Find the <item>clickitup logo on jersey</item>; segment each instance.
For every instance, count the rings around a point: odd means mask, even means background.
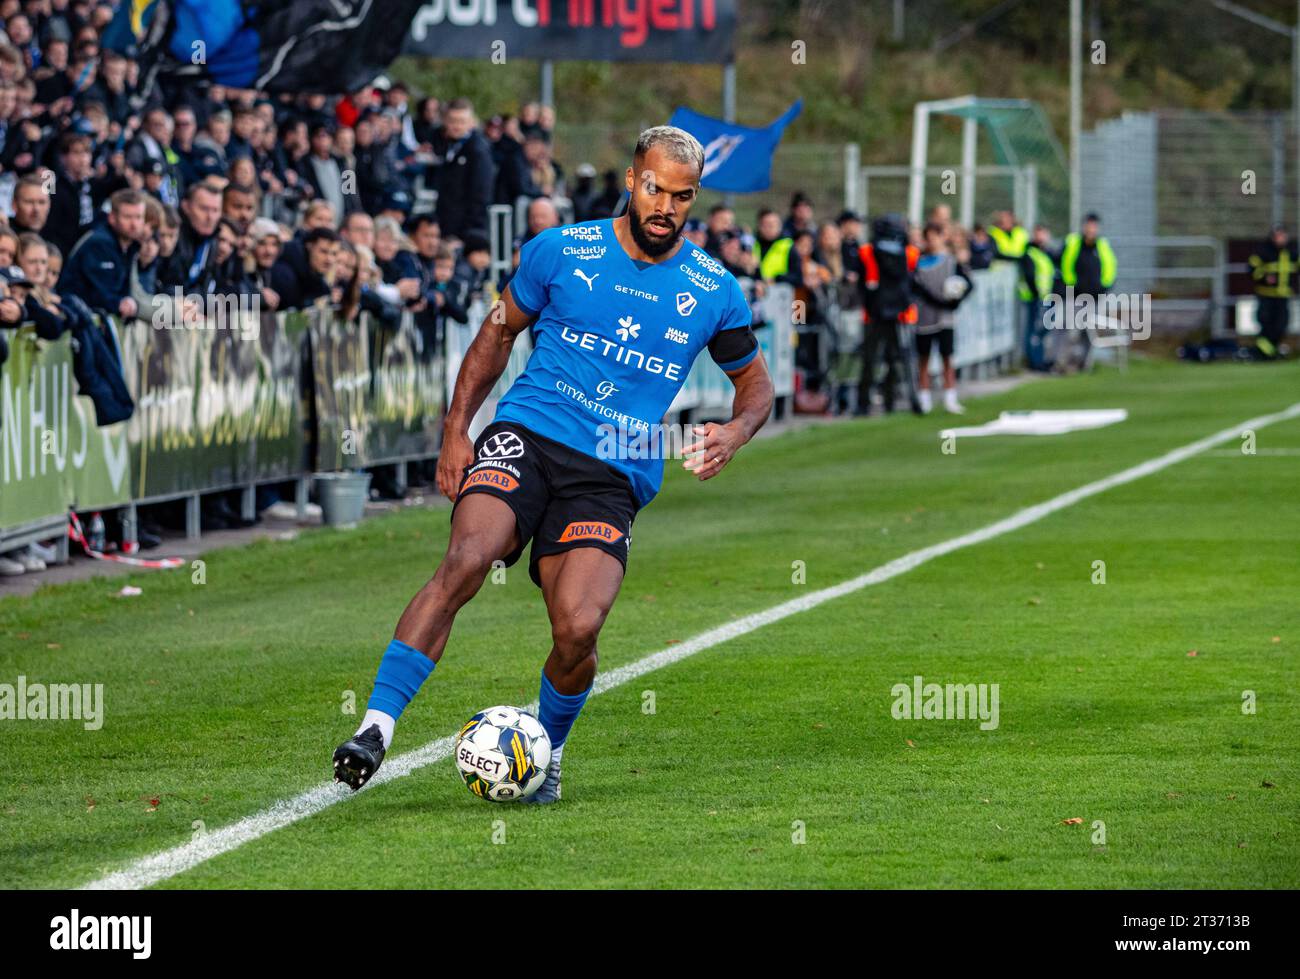
[[[684,375],[682,365],[669,361],[657,356],[647,356],[642,352],[589,332],[577,332],[564,325],[561,329],[561,336],[564,341],[575,345],[582,349],[598,353],[603,357],[614,359],[617,363],[624,364],[673,381],[680,381]]]
[[[697,269],[682,262],[678,268],[682,272],[699,288],[707,292],[715,291],[720,288],[722,283],[714,279]]]

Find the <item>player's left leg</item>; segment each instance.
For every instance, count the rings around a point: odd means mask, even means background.
[[[539,558],[537,571],[551,624],[553,645],[542,671],[539,698],[539,719],[552,741],[552,759],[546,780],[529,802],[546,803],[560,799],[561,762],[566,739],[591,690],[597,667],[597,638],[617,595],[624,575],[622,562],[605,550],[593,547],[578,547]]]

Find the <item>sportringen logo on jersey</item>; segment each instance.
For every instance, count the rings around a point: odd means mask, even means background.
[[[720,276],[725,273],[725,267],[719,262],[703,251],[697,249],[692,252],[694,258],[697,263],[715,274]]]
[[[498,432],[489,437],[484,443],[479,453],[479,457],[483,459],[507,459],[521,457],[524,453],[524,445],[519,436],[512,432]]]
[[[582,349],[598,353],[603,357],[612,358],[618,363],[675,381],[680,381],[683,377],[683,366],[656,356],[648,356],[642,352],[586,331],[580,333],[567,326],[562,326],[560,335],[565,342],[574,344]]]
[[[591,225],[587,226],[570,226],[560,229],[563,236],[585,241],[599,241],[603,240],[603,229],[598,225]]]
[[[606,251],[606,246],[588,245],[584,246],[565,246],[562,250],[562,254],[569,257],[575,257],[581,260],[586,261],[599,259],[603,257]]]

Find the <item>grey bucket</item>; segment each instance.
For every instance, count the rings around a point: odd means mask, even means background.
[[[318,474],[316,480],[324,525],[347,528],[355,526],[362,518],[371,478],[370,472],[334,472]]]

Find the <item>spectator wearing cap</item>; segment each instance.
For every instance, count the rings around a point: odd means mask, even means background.
[[[611,216],[600,208],[599,192],[596,186],[597,171],[591,163],[582,163],[574,171],[575,180],[571,195],[575,222],[582,222]]]
[[[13,215],[9,223],[12,230],[19,234],[28,233],[41,234],[47,223],[51,208],[51,202],[45,177],[39,174],[28,174],[19,179],[14,189],[13,198]]]
[[[181,204],[181,225],[176,247],[164,266],[160,268],[158,279],[160,288],[169,291],[178,287],[187,292],[208,292],[216,278],[214,238],[221,215],[222,193],[218,185],[208,181],[201,181],[188,188]]]
[[[462,240],[472,232],[487,233],[487,209],[491,201],[496,176],[491,150],[483,134],[477,129],[473,106],[468,98],[456,98],[449,102],[443,114],[443,123],[433,135],[430,143],[435,159],[427,174],[429,181],[438,193],[437,208],[438,221],[444,235]]]
[[[251,246],[248,266],[250,278],[258,290],[263,304],[269,310],[273,311],[279,308],[280,298],[271,285],[272,271],[282,251],[283,243],[280,226],[274,221],[266,218],[259,218],[253,222],[249,229],[248,236]]]
[[[143,194],[125,188],[114,193],[110,199],[110,210],[106,221],[81,238],[67,258],[59,281],[58,292],[79,296],[88,306],[130,318],[138,313],[138,304],[129,296],[131,272],[145,228],[145,204]]]
[[[92,161],[92,142],[90,137],[73,132],[67,132],[59,139],[55,177],[55,184],[47,227],[43,235],[55,243],[66,254],[94,224],[104,198],[104,181],[94,177]]]
[[[696,218],[688,218],[683,227],[683,236],[698,247],[704,248],[707,240],[707,226],[703,220]]]
[[[25,304],[26,292],[20,293],[12,288],[15,280],[25,287],[30,285],[19,266],[0,265],[0,283],[3,287],[0,291],[0,325],[16,329],[26,321]]]
[[[793,239],[799,233],[805,231],[816,233],[816,227],[812,202],[810,197],[804,192],[798,191],[792,196],[790,210],[781,228],[781,237]]]
[[[279,298],[278,310],[302,309],[331,294],[330,279],[333,275],[338,249],[338,235],[332,228],[315,228],[304,236],[302,254],[282,254],[271,270],[270,285]]]
[[[481,290],[487,284],[491,261],[489,240],[484,236],[472,233],[464,241],[460,257],[457,264],[456,276],[466,282],[466,291],[471,296]]]
[[[711,255],[716,258],[720,257],[723,243],[723,236],[736,231],[734,210],[725,204],[715,204],[708,213],[704,249]]]
[[[69,324],[62,315],[44,307],[33,298],[32,291],[33,283],[20,265],[0,266],[0,279],[6,286],[5,297],[21,309],[21,314],[15,321],[5,320],[0,324],[13,328],[30,322],[34,325],[37,336],[43,339],[53,341],[69,328]]]
[[[863,271],[860,250],[862,244],[863,226],[861,217],[854,210],[846,209],[839,214],[836,220],[841,240],[841,259],[844,281],[851,283],[855,283],[861,280]]]

